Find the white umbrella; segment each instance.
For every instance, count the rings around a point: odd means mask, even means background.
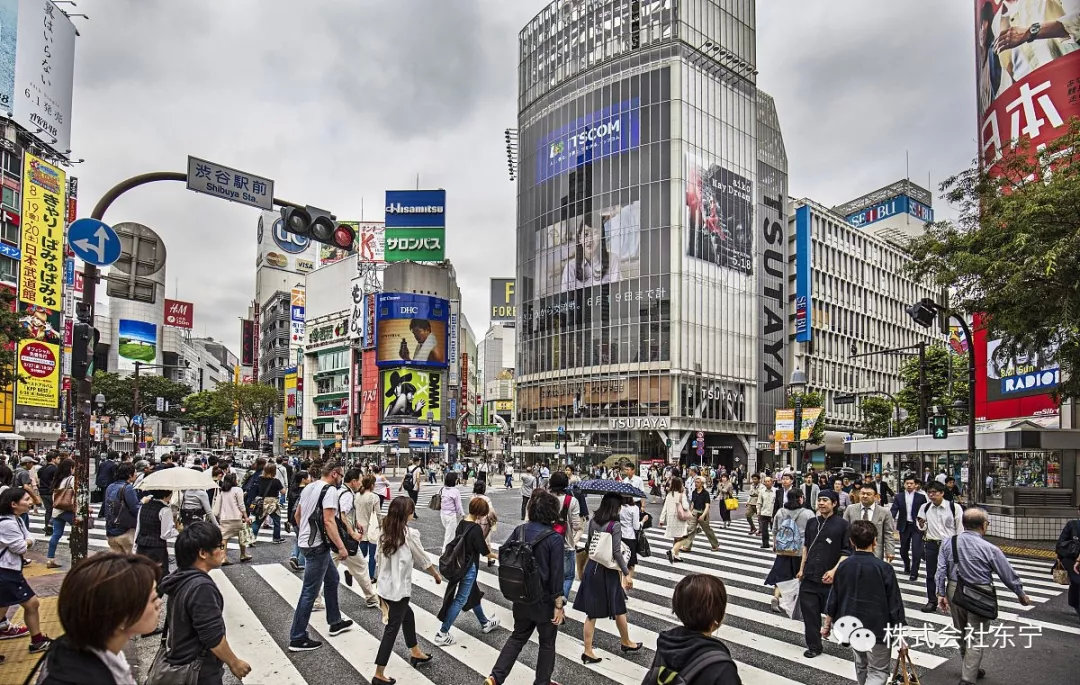
[[[173,467],[160,470],[146,476],[138,486],[140,490],[167,490],[218,489],[219,485],[213,481],[209,473],[190,468],[178,467]]]

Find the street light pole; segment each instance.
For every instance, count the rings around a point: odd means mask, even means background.
[[[799,470],[799,461],[801,429],[802,419],[802,401],[808,382],[806,373],[797,368],[792,374],[789,383],[789,392],[794,401],[794,407],[793,436],[791,452],[792,456],[792,469]]]

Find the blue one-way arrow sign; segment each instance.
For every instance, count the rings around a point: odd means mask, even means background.
[[[70,225],[68,231],[68,244],[78,257],[84,261],[100,267],[108,266],[117,261],[122,251],[121,242],[116,232],[109,226],[100,220],[86,218],[77,220]]]

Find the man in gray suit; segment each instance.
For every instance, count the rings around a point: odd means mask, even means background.
[[[874,553],[876,557],[891,564],[894,557],[895,545],[894,535],[895,524],[890,511],[877,503],[877,493],[872,483],[864,483],[859,491],[859,503],[850,505],[844,512],[844,518],[850,523],[860,520],[867,520],[872,522],[877,532],[877,541]]]
[[[812,468],[807,471],[802,488],[803,493],[804,508],[815,511],[816,504],[820,490],[819,486],[816,482],[817,476]]]

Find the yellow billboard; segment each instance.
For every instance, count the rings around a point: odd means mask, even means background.
[[[794,440],[794,409],[777,409],[775,413],[775,440],[781,442],[790,442]],[[808,441],[815,425],[821,414],[821,408],[803,408],[801,412],[800,441]]]
[[[59,382],[60,362],[58,345],[34,340],[24,339],[18,343],[18,372],[20,376],[17,393],[17,403],[26,406],[56,409],[59,405]]]
[[[441,372],[411,368],[399,368],[391,371],[382,371],[383,407],[383,417],[394,422],[411,419],[421,422],[427,421],[440,422],[442,417],[443,393]]]
[[[66,207],[66,172],[27,152],[24,157],[24,171],[21,225],[22,258],[19,279],[19,301],[29,305],[35,305],[54,311],[61,310],[61,292],[63,280],[64,222]]]
[[[512,412],[514,407],[513,406],[513,400],[495,400],[495,411],[500,412]]]

